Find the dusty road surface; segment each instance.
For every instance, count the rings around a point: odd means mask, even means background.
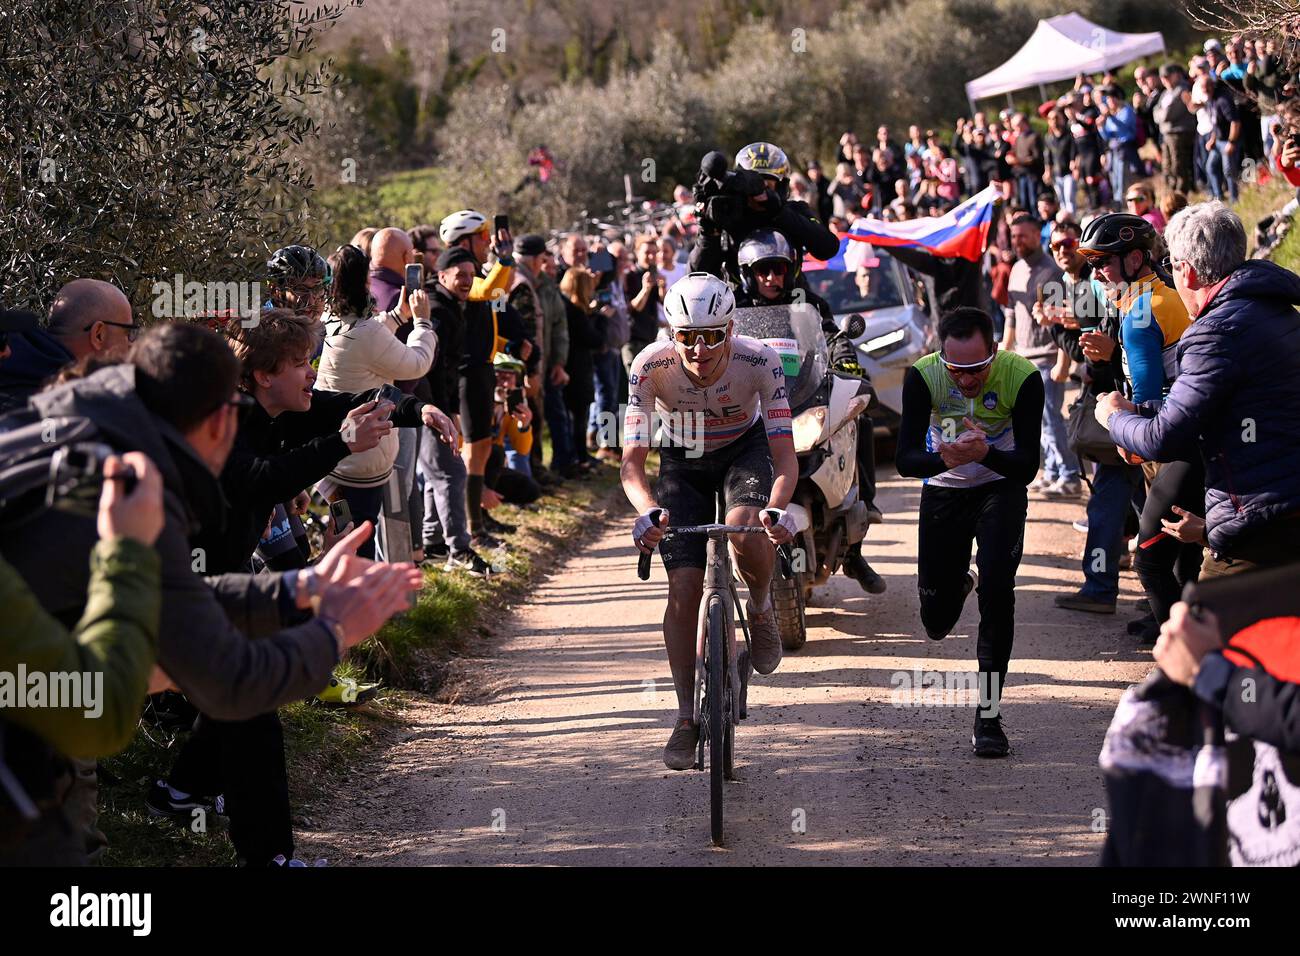
[[[1134,576],[1124,573],[1120,613],[1104,617],[1054,609],[1052,595],[1076,584],[1083,537],[1071,527],[1083,504],[1031,500],[1025,555],[1018,577],[1016,646],[1003,711],[1014,754],[1006,760],[979,760],[969,752],[972,712],[966,704],[896,708],[900,671],[973,671],[977,604],[972,597],[952,637],[934,644],[920,631],[915,576],[917,484],[883,468],[879,500],[887,522],[871,529],[867,554],[890,588],[873,598],[839,575],[814,595],[808,644],[768,677],[755,676],[750,692],[750,716],[737,730],[738,781],[726,789],[726,847],[713,849],[708,839],[708,783],[704,773],[667,771],[660,758],[676,707],[659,631],[667,584],[658,560],[650,582],[638,581],[626,521],[613,523],[539,588],[484,676],[496,690],[479,704],[415,707],[413,730],[391,748],[301,836],[300,857],[323,856],[341,865],[516,864],[889,864],[1094,864],[1102,843],[1093,823],[1106,805],[1096,757],[1119,692],[1150,670],[1150,656],[1123,632],[1140,592]]]

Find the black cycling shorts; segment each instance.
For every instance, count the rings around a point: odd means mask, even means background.
[[[495,372],[493,365],[476,365],[460,372],[459,378],[461,426],[465,443],[472,443],[492,438],[494,412]]]
[[[669,512],[670,528],[711,523],[722,518],[715,510],[718,490],[724,490],[727,511],[742,506],[765,507],[769,504],[774,477],[774,468],[764,425],[760,420],[734,442],[706,456],[687,458],[687,449],[672,447],[660,449],[660,472],[654,488],[658,504]],[[667,536],[659,546],[666,569],[685,567],[706,568],[707,537],[703,535]]]

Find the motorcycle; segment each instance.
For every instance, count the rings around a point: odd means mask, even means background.
[[[864,379],[834,371],[829,366],[829,351],[816,308],[807,304],[738,308],[734,319],[736,332],[765,341],[782,358],[800,476],[789,508],[798,528],[790,577],[773,576],[772,597],[784,649],[797,650],[806,642],[805,609],[815,587],[821,587],[842,564],[850,547],[864,539],[868,525],[868,508],[859,495],[857,468],[857,441],[873,441],[872,434],[859,434],[858,417],[875,400],[871,385]]]

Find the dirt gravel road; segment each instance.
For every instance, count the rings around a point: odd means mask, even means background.
[[[1082,536],[1070,527],[1082,503],[1031,500],[1024,560],[1018,577],[1016,646],[1003,711],[1014,754],[1006,760],[978,760],[970,754],[971,710],[966,706],[893,707],[898,672],[973,670],[976,601],[970,600],[953,636],[937,644],[920,632],[915,576],[917,484],[882,467],[879,499],[887,522],[871,529],[866,553],[890,584],[887,594],[873,598],[839,575],[813,596],[808,646],[787,658],[775,674],[751,683],[750,718],[737,730],[738,780],[726,790],[726,848],[709,845],[707,776],[667,771],[660,760],[675,706],[659,628],[667,588],[661,564],[647,583],[638,581],[626,521],[611,522],[540,588],[483,672],[494,691],[480,702],[455,706],[419,704],[410,713],[414,726],[302,833],[299,855],[347,865],[522,864],[877,864],[882,865],[1093,864],[1102,844],[1093,824],[1105,801],[1096,755],[1120,691],[1150,670],[1150,655],[1123,632],[1140,592],[1134,576],[1124,573],[1120,613],[1104,617],[1056,610],[1051,596],[1077,583]]]

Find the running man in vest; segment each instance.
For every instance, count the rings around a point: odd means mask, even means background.
[[[918,587],[922,622],[931,640],[942,640],[955,627],[969,592],[978,588],[980,619],[978,634],[979,698],[971,744],[977,757],[1002,757],[1010,751],[998,707],[1014,640],[1014,581],[1022,553],[1028,486],[1038,470],[1044,389],[1034,363],[1010,351],[996,349],[992,317],[977,308],[958,308],[942,317],[938,326],[940,351],[923,357],[906,373],[896,463],[900,475],[925,479],[919,507]],[[977,543],[976,570],[970,568],[972,544]]]

